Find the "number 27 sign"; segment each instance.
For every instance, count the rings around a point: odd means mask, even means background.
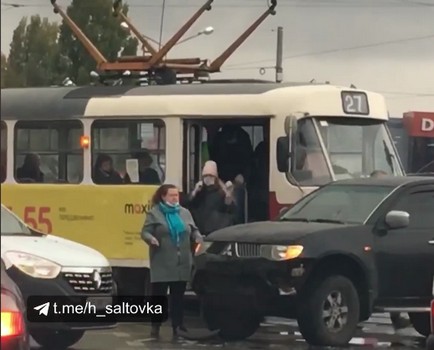
[[[19,215],[23,220],[26,224],[32,227],[37,230],[47,233],[52,233],[52,222],[50,217],[51,209],[52,208],[46,207],[25,206],[23,214],[21,217],[20,213],[15,212],[15,214]],[[9,210],[13,211],[12,207],[8,207]]]

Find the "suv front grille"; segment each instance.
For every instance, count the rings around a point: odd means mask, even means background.
[[[235,243],[235,250],[236,256],[246,258],[256,258],[261,256],[261,246],[260,244],[250,243]]]
[[[111,293],[113,288],[113,280],[111,271],[105,271],[93,270],[89,269],[89,271],[67,271],[63,272],[63,277],[73,289],[75,291],[81,293]]]

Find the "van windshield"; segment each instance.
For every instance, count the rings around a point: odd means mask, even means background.
[[[32,233],[29,228],[22,223],[19,219],[9,212],[6,208],[2,207],[1,210],[1,235],[31,235]]]

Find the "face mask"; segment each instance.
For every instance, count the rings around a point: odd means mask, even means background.
[[[215,184],[215,180],[214,177],[210,176],[205,176],[203,179],[203,183],[207,186],[211,186]]]
[[[176,207],[180,204],[178,202],[174,203],[165,202],[166,205],[170,207]]]

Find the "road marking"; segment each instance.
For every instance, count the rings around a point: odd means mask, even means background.
[[[135,347],[141,347],[143,346],[145,342],[149,342],[155,340],[155,338],[146,338],[144,339],[139,339],[131,341],[126,341],[126,343],[128,346]]]
[[[128,333],[124,332],[113,332],[110,334],[112,334],[117,337],[129,337],[132,336]]]

